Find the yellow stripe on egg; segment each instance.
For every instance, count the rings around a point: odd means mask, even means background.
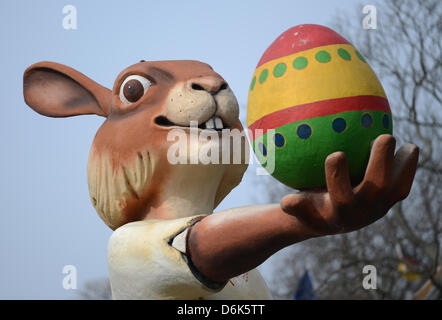
[[[262,117],[270,113],[298,105],[324,100],[363,95],[372,95],[386,98],[386,95],[376,75],[368,64],[352,45],[344,44],[336,44],[314,48],[267,62],[256,69],[253,76],[248,99],[248,105],[254,105],[253,109],[248,110],[247,122],[248,126]]]

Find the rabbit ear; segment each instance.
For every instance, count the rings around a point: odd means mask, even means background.
[[[109,115],[111,99],[111,90],[100,85],[81,73],[70,67],[60,64],[52,62],[39,62],[29,67],[25,72],[23,78],[23,91],[25,102],[35,111],[43,115],[51,117],[65,117],[88,114],[94,114],[102,116]]]

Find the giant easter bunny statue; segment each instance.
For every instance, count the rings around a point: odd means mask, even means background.
[[[242,207],[213,214],[213,210],[241,180],[247,164],[172,164],[167,160],[168,149],[174,142],[167,138],[169,131],[178,128],[189,134],[191,121],[197,121],[199,132],[214,130],[221,135],[221,129],[243,129],[238,118],[238,103],[226,81],[207,64],[195,61],[166,61],[146,62],[142,61],[125,69],[118,75],[112,91],[98,84],[74,69],[52,62],[40,62],[29,67],[24,73],[24,95],[26,103],[37,112],[45,116],[56,117],[96,114],[106,118],[96,135],[91,148],[87,173],[91,201],[99,215],[114,232],[109,240],[108,261],[112,291],[114,299],[261,299],[270,298],[266,285],[255,268],[273,254],[284,247],[310,238],[354,231],[370,224],[384,216],[396,202],[407,197],[413,181],[418,158],[418,147],[406,144],[395,153],[395,139],[389,135],[381,135],[374,141],[364,180],[357,186],[351,186],[345,154],[340,151],[329,155],[325,162],[327,190],[307,190],[284,197],[280,204]],[[197,149],[208,143],[219,143],[215,140],[190,140]]]

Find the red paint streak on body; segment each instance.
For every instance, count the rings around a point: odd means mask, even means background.
[[[318,47],[336,44],[352,44],[334,31],[326,27],[312,24],[304,24],[302,25],[296,26],[289,29],[280,35],[266,50],[260,60],[257,66],[258,67],[267,62],[276,59],[299,52]]]
[[[356,96],[352,97],[349,97],[325,100],[291,107],[271,113],[259,119],[250,125],[251,135],[252,141],[264,134],[270,129],[274,129],[283,125],[302,120],[317,117],[331,115],[342,112],[355,111],[383,111],[389,113],[391,113],[388,100],[382,97],[376,96]],[[256,129],[262,129],[255,132]]]

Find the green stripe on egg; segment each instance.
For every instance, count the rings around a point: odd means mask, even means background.
[[[324,163],[327,156],[332,153],[338,151],[344,151],[348,160],[351,180],[355,184],[362,180],[369,157],[371,143],[379,134],[392,134],[392,123],[391,114],[381,111],[350,111],[331,115],[302,120],[284,125],[275,129],[275,134],[270,136],[266,133],[253,141],[253,147],[264,167],[274,155],[275,169],[272,175],[281,182],[295,189],[321,187],[325,185],[325,172]]]

